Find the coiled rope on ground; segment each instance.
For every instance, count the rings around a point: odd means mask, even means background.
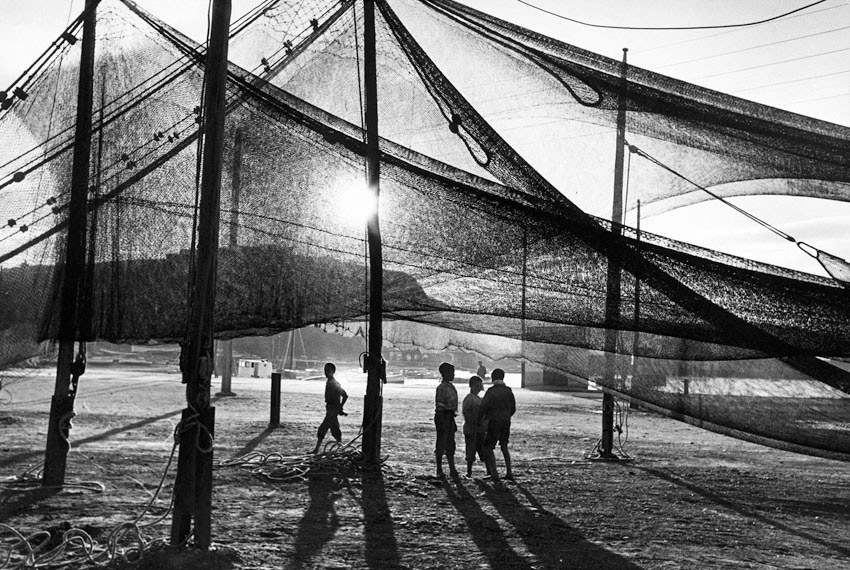
[[[325,444],[320,452],[315,454],[285,455],[275,452],[266,454],[259,452],[253,452],[228,460],[221,461],[215,465],[216,469],[236,467],[244,469],[272,481],[281,482],[304,480],[313,475],[345,476],[360,472],[370,472],[382,469],[386,458],[382,459],[377,466],[365,461],[361,449],[354,444],[360,435],[347,443],[331,442]]]
[[[170,514],[174,502],[173,489],[168,508],[163,513],[150,522],[141,523],[159,496],[179,445],[180,437],[183,432],[193,429],[200,433],[196,414],[183,419],[173,431],[174,442],[171,453],[156,490],[141,513],[134,520],[118,524],[107,536],[102,548],[87,531],[67,525],[59,539],[55,540],[50,531],[42,530],[26,535],[7,524],[0,523],[0,570],[16,570],[72,566],[105,565],[115,560],[127,562],[139,562],[146,553],[169,547],[166,538],[147,539],[142,532],[144,528],[160,523]],[[41,470],[29,469],[20,476],[0,483],[1,486],[16,492],[29,492],[48,489],[40,484]],[[65,483],[58,488],[76,487],[101,492],[105,490],[103,484],[96,482]],[[177,548],[182,546],[192,537],[191,533],[182,543],[172,547]]]

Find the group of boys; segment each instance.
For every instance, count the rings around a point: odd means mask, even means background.
[[[463,430],[465,443],[466,477],[472,477],[472,468],[476,455],[485,465],[488,478],[499,481],[495,457],[495,445],[499,445],[504,458],[506,473],[504,479],[513,480],[510,454],[508,448],[511,420],[516,411],[515,399],[512,391],[504,382],[504,370],[496,368],[491,372],[492,384],[483,397],[478,395],[484,388],[484,377],[486,371],[479,361],[481,375],[473,375],[469,380],[470,393],[464,398],[461,409],[464,421]],[[444,477],[443,460],[445,456],[452,477],[458,476],[454,461],[455,451],[456,416],[458,408],[458,394],[453,382],[455,375],[455,366],[445,362],[439,366],[441,381],[436,390],[434,419],[437,435],[435,452],[437,476]],[[329,430],[338,444],[342,442],[338,416],[346,415],[342,408],[349,397],[334,376],[336,369],[333,363],[327,363],[324,370],[327,380],[325,391],[326,415],[317,431],[317,443],[312,453],[318,453],[324,438]]]
[[[511,417],[516,413],[516,402],[512,391],[504,382],[504,370],[496,368],[491,375],[493,384],[486,392],[483,398],[478,394],[483,390],[484,379],[476,374],[469,379],[470,393],[464,398],[461,409],[464,420],[463,429],[465,443],[466,477],[472,477],[472,468],[476,455],[485,465],[488,478],[499,481],[495,457],[495,445],[499,445],[505,461],[505,479],[513,480],[510,455],[508,447],[510,433]],[[442,465],[444,455],[453,478],[459,476],[454,464],[455,446],[454,434],[457,430],[455,419],[458,407],[457,391],[453,384],[455,369],[452,364],[443,362],[439,368],[441,381],[436,390],[434,419],[437,435],[435,452],[436,460],[436,476],[445,477]]]

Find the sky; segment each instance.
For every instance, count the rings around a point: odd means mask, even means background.
[[[465,4],[552,37],[619,60],[626,47],[630,64],[729,94],[850,127],[850,1],[842,0],[649,0],[461,0]],[[641,220],[642,229],[744,257],[823,275],[820,265],[797,248],[718,202],[708,202]],[[0,24],[0,89],[7,87],[53,41],[83,6],[83,0],[0,0],[3,9]],[[789,197],[749,197],[732,199],[735,204],[802,241],[850,261],[850,204]],[[140,6],[200,41],[205,36],[208,0],[136,0]],[[615,30],[600,26],[643,28],[676,28],[746,24],[767,19],[816,3],[808,8],[777,20],[756,25],[694,30]],[[233,20],[261,0],[233,0]]]

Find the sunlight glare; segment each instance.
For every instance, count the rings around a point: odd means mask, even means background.
[[[377,209],[377,203],[375,195],[364,184],[353,184],[342,187],[337,194],[337,210],[341,219],[350,224],[364,227],[370,217],[374,215]]]

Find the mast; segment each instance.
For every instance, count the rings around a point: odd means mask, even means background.
[[[367,237],[369,256],[369,333],[366,362],[367,374],[367,385],[364,405],[362,450],[366,462],[377,464],[380,459],[382,409],[382,398],[381,393],[384,362],[381,354],[382,336],[382,249],[378,207],[380,192],[380,157],[378,143],[378,123],[375,18],[375,0],[363,0],[364,12],[364,71],[366,143],[366,176],[368,188],[373,197],[374,206],[367,220]]]
[[[43,486],[63,486],[70,444],[68,440],[71,419],[74,415],[74,403],[78,380],[85,367],[85,338],[81,338],[80,350],[74,363],[74,349],[81,318],[85,317],[81,310],[82,306],[86,253],[87,199],[92,127],[93,84],[95,49],[96,8],[99,0],[86,0],[81,51],[76,122],[65,265],[62,280],[58,358],[54,393],[51,403],[42,482]]]
[[[613,199],[611,222],[612,246],[609,252],[607,281],[604,386],[614,386],[616,378],[617,345],[621,295],[621,267],[620,250],[617,244],[617,239],[622,233],[624,150],[625,141],[627,73],[627,48],[624,48],[621,68],[620,87],[618,106]],[[602,457],[613,457],[613,433],[614,400],[611,394],[605,390],[603,395],[602,410],[602,433],[600,453]]]
[[[181,545],[191,533],[191,520],[195,520],[194,537],[196,547],[207,549],[211,541],[211,524],[213,441],[215,408],[209,405],[214,353],[213,334],[213,309],[215,297],[219,226],[222,158],[224,135],[228,39],[232,0],[213,0],[210,34],[205,69],[202,175],[198,226],[197,259],[191,276],[192,292],[189,302],[189,320],[186,337],[181,348],[181,370],[186,390],[187,406],[184,410],[180,428],[180,445],[174,493],[175,497],[171,537],[172,545]]]

